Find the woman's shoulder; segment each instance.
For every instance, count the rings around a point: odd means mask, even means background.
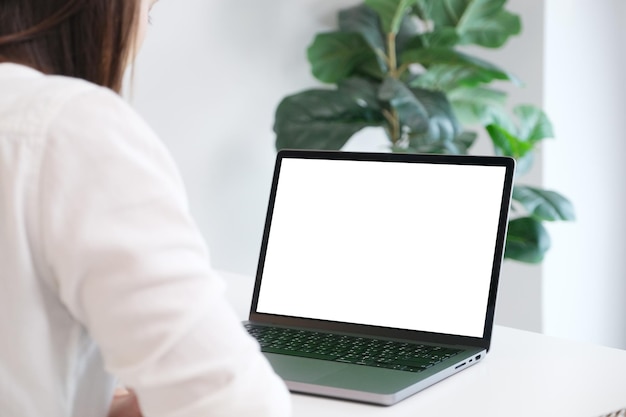
[[[81,142],[81,147],[88,146],[108,148],[112,146],[125,147],[156,148],[161,148],[162,144],[149,126],[137,112],[121,97],[111,90],[81,81],[62,79],[65,77],[58,77],[50,82],[54,90],[66,84],[74,90],[63,97],[61,105],[57,109],[51,120],[47,130],[48,140],[58,144],[63,143],[74,146]]]
[[[86,129],[105,129],[113,119],[119,123],[142,125],[142,120],[136,113],[118,94],[107,88],[99,86],[81,79],[56,75],[46,75],[26,66],[15,64],[0,64],[0,89],[3,93],[0,99],[0,112],[3,116],[0,124],[12,125],[16,128],[27,126],[29,132],[50,133],[50,129],[62,129],[71,125],[73,130],[82,126]]]
[[[47,75],[32,68],[24,65],[13,63],[0,63],[0,89],[3,93],[0,99],[0,106],[13,109],[14,117],[21,113],[32,114],[40,111],[40,118],[46,118],[45,114],[52,114],[77,96],[85,94],[107,95],[106,89],[97,86],[82,79],[55,75]]]
[[[126,163],[165,167],[173,172],[173,162],[165,146],[144,120],[124,99],[111,90],[79,79],[42,74],[26,67],[16,66],[9,68],[0,63],[0,143],[37,150],[38,161],[58,161],[57,168],[63,170],[70,160],[92,165],[88,168],[94,168],[98,164],[106,164],[108,160],[114,160],[118,164]]]

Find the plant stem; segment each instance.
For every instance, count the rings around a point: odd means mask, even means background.
[[[396,52],[396,34],[392,32],[387,34],[387,47],[389,71],[389,76],[397,80],[401,75],[398,69],[398,64]],[[400,140],[401,133],[399,116],[397,110],[392,108],[391,111],[384,111],[384,115],[389,124],[389,133],[390,139],[393,145],[396,145]]]
[[[398,113],[396,109],[389,110],[383,109],[383,114],[389,125],[388,131],[389,137],[393,145],[396,145],[400,139],[400,123]]]
[[[389,74],[392,78],[397,79],[399,78],[398,70],[397,66],[396,45],[396,34],[392,32],[387,34],[387,46],[388,56]]]

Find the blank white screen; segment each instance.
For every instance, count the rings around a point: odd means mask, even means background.
[[[256,312],[477,337],[482,337],[483,333],[505,174],[505,167],[284,158],[282,163]]]

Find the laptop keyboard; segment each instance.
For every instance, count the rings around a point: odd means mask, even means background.
[[[462,351],[458,349],[368,338],[294,329],[259,326],[245,324],[246,329],[259,343],[263,352],[281,354],[368,366],[393,369],[411,372],[421,372]]]

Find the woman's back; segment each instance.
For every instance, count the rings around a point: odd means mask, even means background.
[[[85,82],[59,77],[46,77],[26,67],[10,64],[0,64],[0,177],[0,307],[0,358],[11,358],[0,362],[0,414],[10,416],[67,416],[81,413],[88,416],[93,410],[107,409],[112,395],[113,381],[104,371],[99,352],[82,325],[75,320],[59,299],[57,285],[47,275],[42,250],[41,209],[40,205],[47,179],[41,177],[48,138],[48,126],[66,102],[75,96],[95,88]]]
[[[0,415],[15,417],[67,417],[106,416],[111,399],[115,374],[127,385],[136,389],[145,415],[188,417],[209,415],[282,416],[289,412],[286,391],[224,300],[222,282],[210,269],[205,245],[188,212],[182,183],[167,151],[141,119],[112,91],[80,80],[45,75],[21,65],[0,62]]]

